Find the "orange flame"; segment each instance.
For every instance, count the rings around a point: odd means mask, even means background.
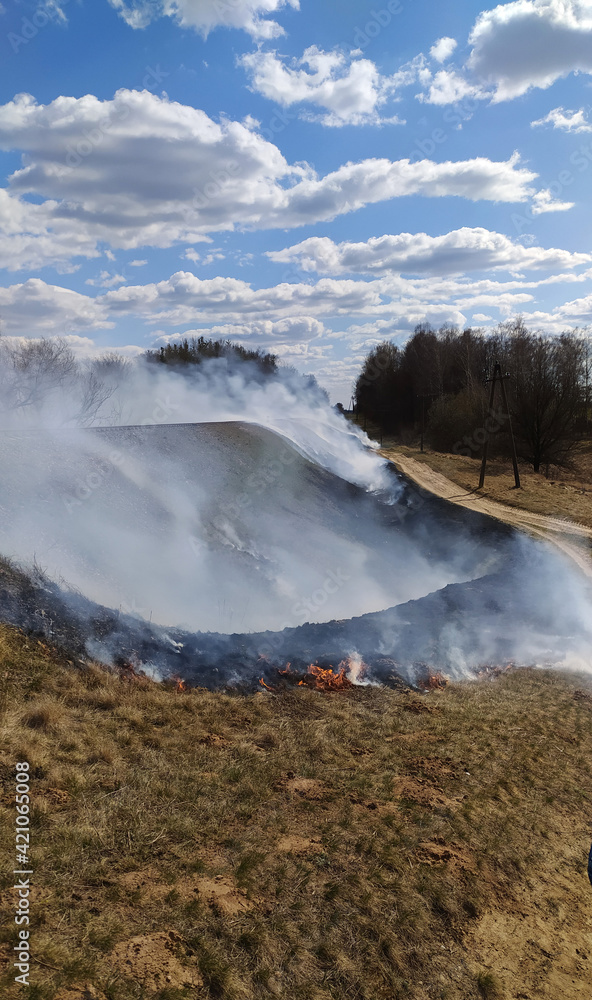
[[[310,664],[303,675],[300,671],[293,671],[290,662],[286,663],[285,668],[277,670],[278,675],[302,686],[322,691],[329,692],[349,690],[360,684],[361,679],[368,667],[357,653],[340,662],[336,671],[333,667],[323,668],[316,664]],[[266,688],[273,691],[261,678],[259,683]]]
[[[187,691],[187,686],[186,681],[179,677],[175,678],[176,684],[176,693],[181,693]]]
[[[433,674],[428,674],[428,676],[418,682],[418,686],[422,689],[427,691],[430,690],[443,690],[448,685],[448,681],[440,672]]]
[[[307,676],[299,682],[299,686],[312,686],[317,690],[329,691],[346,690],[354,686],[347,674],[346,666],[341,665],[336,674],[332,667],[324,669],[312,663],[308,668]]]
[[[260,678],[259,682],[262,687],[268,691],[272,693],[275,693],[273,688],[266,684],[266,683],[263,678]]]

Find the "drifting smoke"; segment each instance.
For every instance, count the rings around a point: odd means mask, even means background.
[[[0,450],[0,552],[26,565],[37,562],[48,576],[124,617],[150,623],[150,653],[139,657],[165,674],[173,671],[172,660],[182,661],[185,675],[199,681],[202,669],[244,678],[262,655],[279,665],[294,654],[310,660],[325,654],[336,662],[355,651],[370,664],[370,676],[385,679],[397,666],[410,677],[418,659],[457,676],[497,656],[529,662],[572,655],[589,664],[590,601],[578,576],[545,548],[492,521],[429,498],[397,476],[375,453],[366,437],[329,406],[323,393],[292,373],[264,377],[256,367],[215,358],[181,373],[163,365],[106,360],[94,366],[77,365],[65,350],[56,358],[47,347],[0,357],[6,407]],[[87,649],[107,660],[132,642],[133,627],[110,625],[109,639],[88,636]]]

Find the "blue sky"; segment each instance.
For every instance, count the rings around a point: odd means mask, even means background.
[[[76,352],[89,356],[114,347],[131,355],[179,334],[210,333],[274,351],[287,363],[315,374],[336,399],[348,402],[353,380],[368,349],[385,338],[403,341],[420,321],[490,328],[521,313],[531,327],[553,333],[589,325],[592,317],[592,0],[520,0],[490,8],[467,0],[449,6],[426,0],[341,0],[46,0],[42,3],[2,1],[0,19],[3,79],[0,101],[0,266],[0,314],[5,337],[67,336]]]

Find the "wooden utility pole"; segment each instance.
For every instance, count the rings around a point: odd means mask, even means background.
[[[420,452],[423,453],[424,451],[424,443],[425,421],[425,397],[423,394],[421,397],[422,404],[421,415],[421,427],[420,448]]]
[[[491,387],[489,403],[489,418],[494,420],[494,407],[496,388],[498,381],[500,383],[505,414],[508,424],[512,450],[512,454],[515,483],[515,488],[521,488],[516,450],[505,384],[505,381],[510,377],[509,373],[502,375],[501,370],[501,366],[498,361],[494,367],[494,376],[486,381],[491,383]],[[483,453],[479,484],[479,490],[483,487],[485,479],[489,437],[490,432],[487,431],[483,447]]]

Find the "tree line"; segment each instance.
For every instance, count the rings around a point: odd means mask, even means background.
[[[265,353],[258,349],[249,349],[228,340],[211,340],[199,335],[199,338],[184,338],[178,342],[172,342],[157,349],[147,351],[145,357],[148,362],[178,367],[190,365],[198,365],[206,360],[223,358],[230,362],[251,363],[257,367],[263,375],[275,374],[277,370],[277,357],[270,353]]]
[[[156,376],[161,366],[169,369],[174,377],[190,378],[199,371],[200,378],[207,380],[223,371],[231,374],[240,369],[245,381],[259,385],[266,380],[283,379],[289,382],[297,392],[304,392],[320,400],[329,400],[312,375],[304,376],[289,367],[279,367],[276,355],[225,340],[200,338],[186,338],[144,352],[132,361],[113,351],[93,358],[79,358],[65,338],[55,337],[19,341],[0,337],[0,416],[10,421],[13,417],[34,427],[40,420],[55,425],[89,426],[102,421],[119,423],[123,419],[121,399],[124,395],[134,391],[134,375],[144,370],[144,374]]]
[[[513,426],[519,457],[532,464],[535,471],[551,464],[563,464],[577,440],[590,432],[592,361],[592,338],[583,330],[572,330],[555,337],[532,332],[520,318],[500,325],[491,333],[445,325],[437,331],[422,323],[402,348],[386,340],[372,349],[366,358],[354,389],[355,412],[383,433],[409,438],[423,429],[432,449],[470,455],[479,455],[487,435],[493,454],[509,455],[509,421]],[[498,362],[506,379],[510,418],[496,406],[496,413],[490,413],[488,380]]]

